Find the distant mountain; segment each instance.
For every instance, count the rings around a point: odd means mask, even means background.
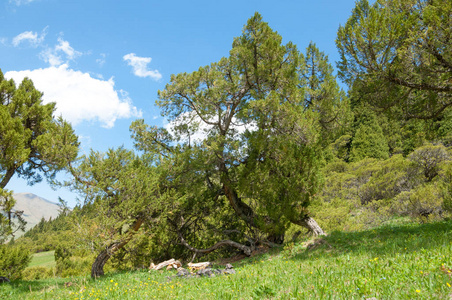
[[[26,230],[27,230],[33,227],[40,222],[43,217],[48,221],[50,217],[53,219],[57,217],[59,213],[59,207],[57,204],[31,193],[18,193],[13,195],[16,202],[14,209],[18,211],[24,211],[23,217],[27,222]]]

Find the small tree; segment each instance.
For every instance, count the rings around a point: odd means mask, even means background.
[[[86,214],[74,214],[74,223],[79,230],[86,245],[99,253],[92,265],[91,277],[96,278],[104,274],[103,268],[106,262],[127,244],[136,234],[143,224],[149,223],[168,207],[160,199],[157,181],[159,177],[153,164],[154,160],[148,157],[138,157],[131,151],[121,148],[108,150],[105,154],[92,151],[88,157],[82,157],[77,168],[71,169],[74,177],[73,187],[85,196]]]

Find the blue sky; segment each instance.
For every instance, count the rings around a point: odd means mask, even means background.
[[[82,144],[82,154],[94,149],[100,151],[119,146],[132,147],[129,131],[129,126],[133,120],[143,117],[148,124],[163,126],[165,122],[155,104],[158,90],[162,90],[169,81],[171,74],[190,72],[228,55],[234,37],[239,36],[246,21],[257,11],[270,26],[282,36],[284,42],[292,41],[303,51],[311,40],[330,57],[330,62],[334,65],[338,58],[335,42],[338,26],[345,23],[354,6],[354,0],[321,0],[275,1],[259,0],[202,1],[86,0],[1,0],[0,8],[0,67],[6,78],[20,81],[25,76],[30,77],[40,91],[44,92],[43,100],[57,102],[57,112],[73,124]],[[76,204],[76,195],[65,189],[52,190],[45,182],[29,187],[25,181],[15,178],[5,187],[16,192],[31,192],[56,203],[59,196],[68,201],[71,206]]]

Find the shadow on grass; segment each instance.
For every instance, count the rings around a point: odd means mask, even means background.
[[[32,292],[45,291],[50,291],[55,289],[68,288],[75,289],[84,285],[92,279],[83,278],[82,276],[78,278],[54,278],[34,280],[16,280],[9,283],[4,283],[3,287],[9,286],[11,288],[17,293],[22,293],[24,294]],[[2,286],[0,284],[0,289]]]
[[[354,232],[342,232],[336,231],[327,236],[322,238],[322,241],[312,247],[294,255],[293,258],[303,260],[323,256],[327,253],[331,256],[338,256],[346,254],[358,255],[359,254],[371,254],[374,256],[391,255],[395,253],[419,251],[437,248],[443,246],[449,246],[452,242],[452,221],[444,221],[440,222],[423,224],[414,224],[385,226],[366,231]]]
[[[14,291],[14,295],[24,295],[29,294],[32,292],[49,292],[58,289],[66,289],[74,292],[82,290],[87,286],[93,285],[97,281],[111,282],[109,280],[116,280],[120,277],[125,275],[128,276],[133,273],[143,273],[149,276],[147,269],[130,271],[125,270],[106,273],[105,275],[97,279],[92,279],[89,275],[83,276],[83,275],[60,278],[52,278],[32,280],[15,280],[9,283],[0,284],[0,299],[2,299],[2,287],[8,287]]]

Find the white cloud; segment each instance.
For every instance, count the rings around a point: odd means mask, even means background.
[[[59,43],[53,48],[47,48],[40,53],[40,57],[46,62],[50,64],[50,66],[58,66],[64,63],[66,64],[70,61],[82,55],[82,53],[76,50],[70,46],[69,42],[64,40],[61,37],[57,39]]]
[[[52,66],[58,66],[64,63],[60,55],[57,54],[53,49],[47,48],[40,53],[40,58],[51,65]]]
[[[190,138],[190,142],[200,143],[206,139],[209,135],[209,134],[218,130],[216,126],[205,123],[197,114],[192,111],[188,112],[182,113],[179,117],[172,121],[164,124],[164,128],[168,130],[171,135],[175,136],[177,131],[176,128],[177,126],[185,124],[189,124],[190,130],[190,136],[188,137],[185,126],[184,127],[184,135],[180,137],[182,142],[187,142]],[[242,134],[247,130],[252,132],[258,130],[257,126],[255,122],[245,123],[242,122],[233,117],[231,122],[229,134],[239,139],[240,139]],[[214,118],[209,121],[213,122],[217,122],[215,118]]]
[[[93,78],[90,74],[77,71],[68,68],[68,65],[63,64],[58,67],[52,66],[48,68],[31,70],[6,72],[4,77],[14,79],[16,83],[20,83],[25,76],[32,79],[36,88],[44,93],[43,99],[44,103],[52,102],[56,102],[56,115],[61,115],[74,125],[84,121],[95,121],[100,122],[102,127],[109,128],[113,127],[116,120],[122,118],[141,117],[142,113],[136,107],[132,105],[131,100],[125,91],[119,90],[115,90],[113,79],[103,80]]]
[[[62,38],[58,38],[58,40],[59,44],[55,46],[55,51],[57,52],[61,51],[66,54],[67,58],[71,60],[81,55],[81,52],[75,51],[74,48],[71,47],[68,41],[63,40]]]
[[[45,27],[43,31],[39,35],[37,32],[27,31],[21,33],[15,37],[13,38],[12,43],[14,47],[18,47],[22,42],[28,41],[31,46],[33,47],[37,47],[38,46],[43,42],[45,37],[47,33],[47,28],[49,27]]]
[[[8,41],[8,39],[4,37],[0,37],[0,44],[7,45]]]
[[[135,76],[142,77],[150,77],[151,79],[158,80],[162,78],[162,76],[158,70],[148,70],[148,66],[147,65],[151,62],[152,58],[148,57],[138,57],[135,53],[131,53],[123,56],[123,60],[127,61],[128,65],[133,67],[133,71]]]

